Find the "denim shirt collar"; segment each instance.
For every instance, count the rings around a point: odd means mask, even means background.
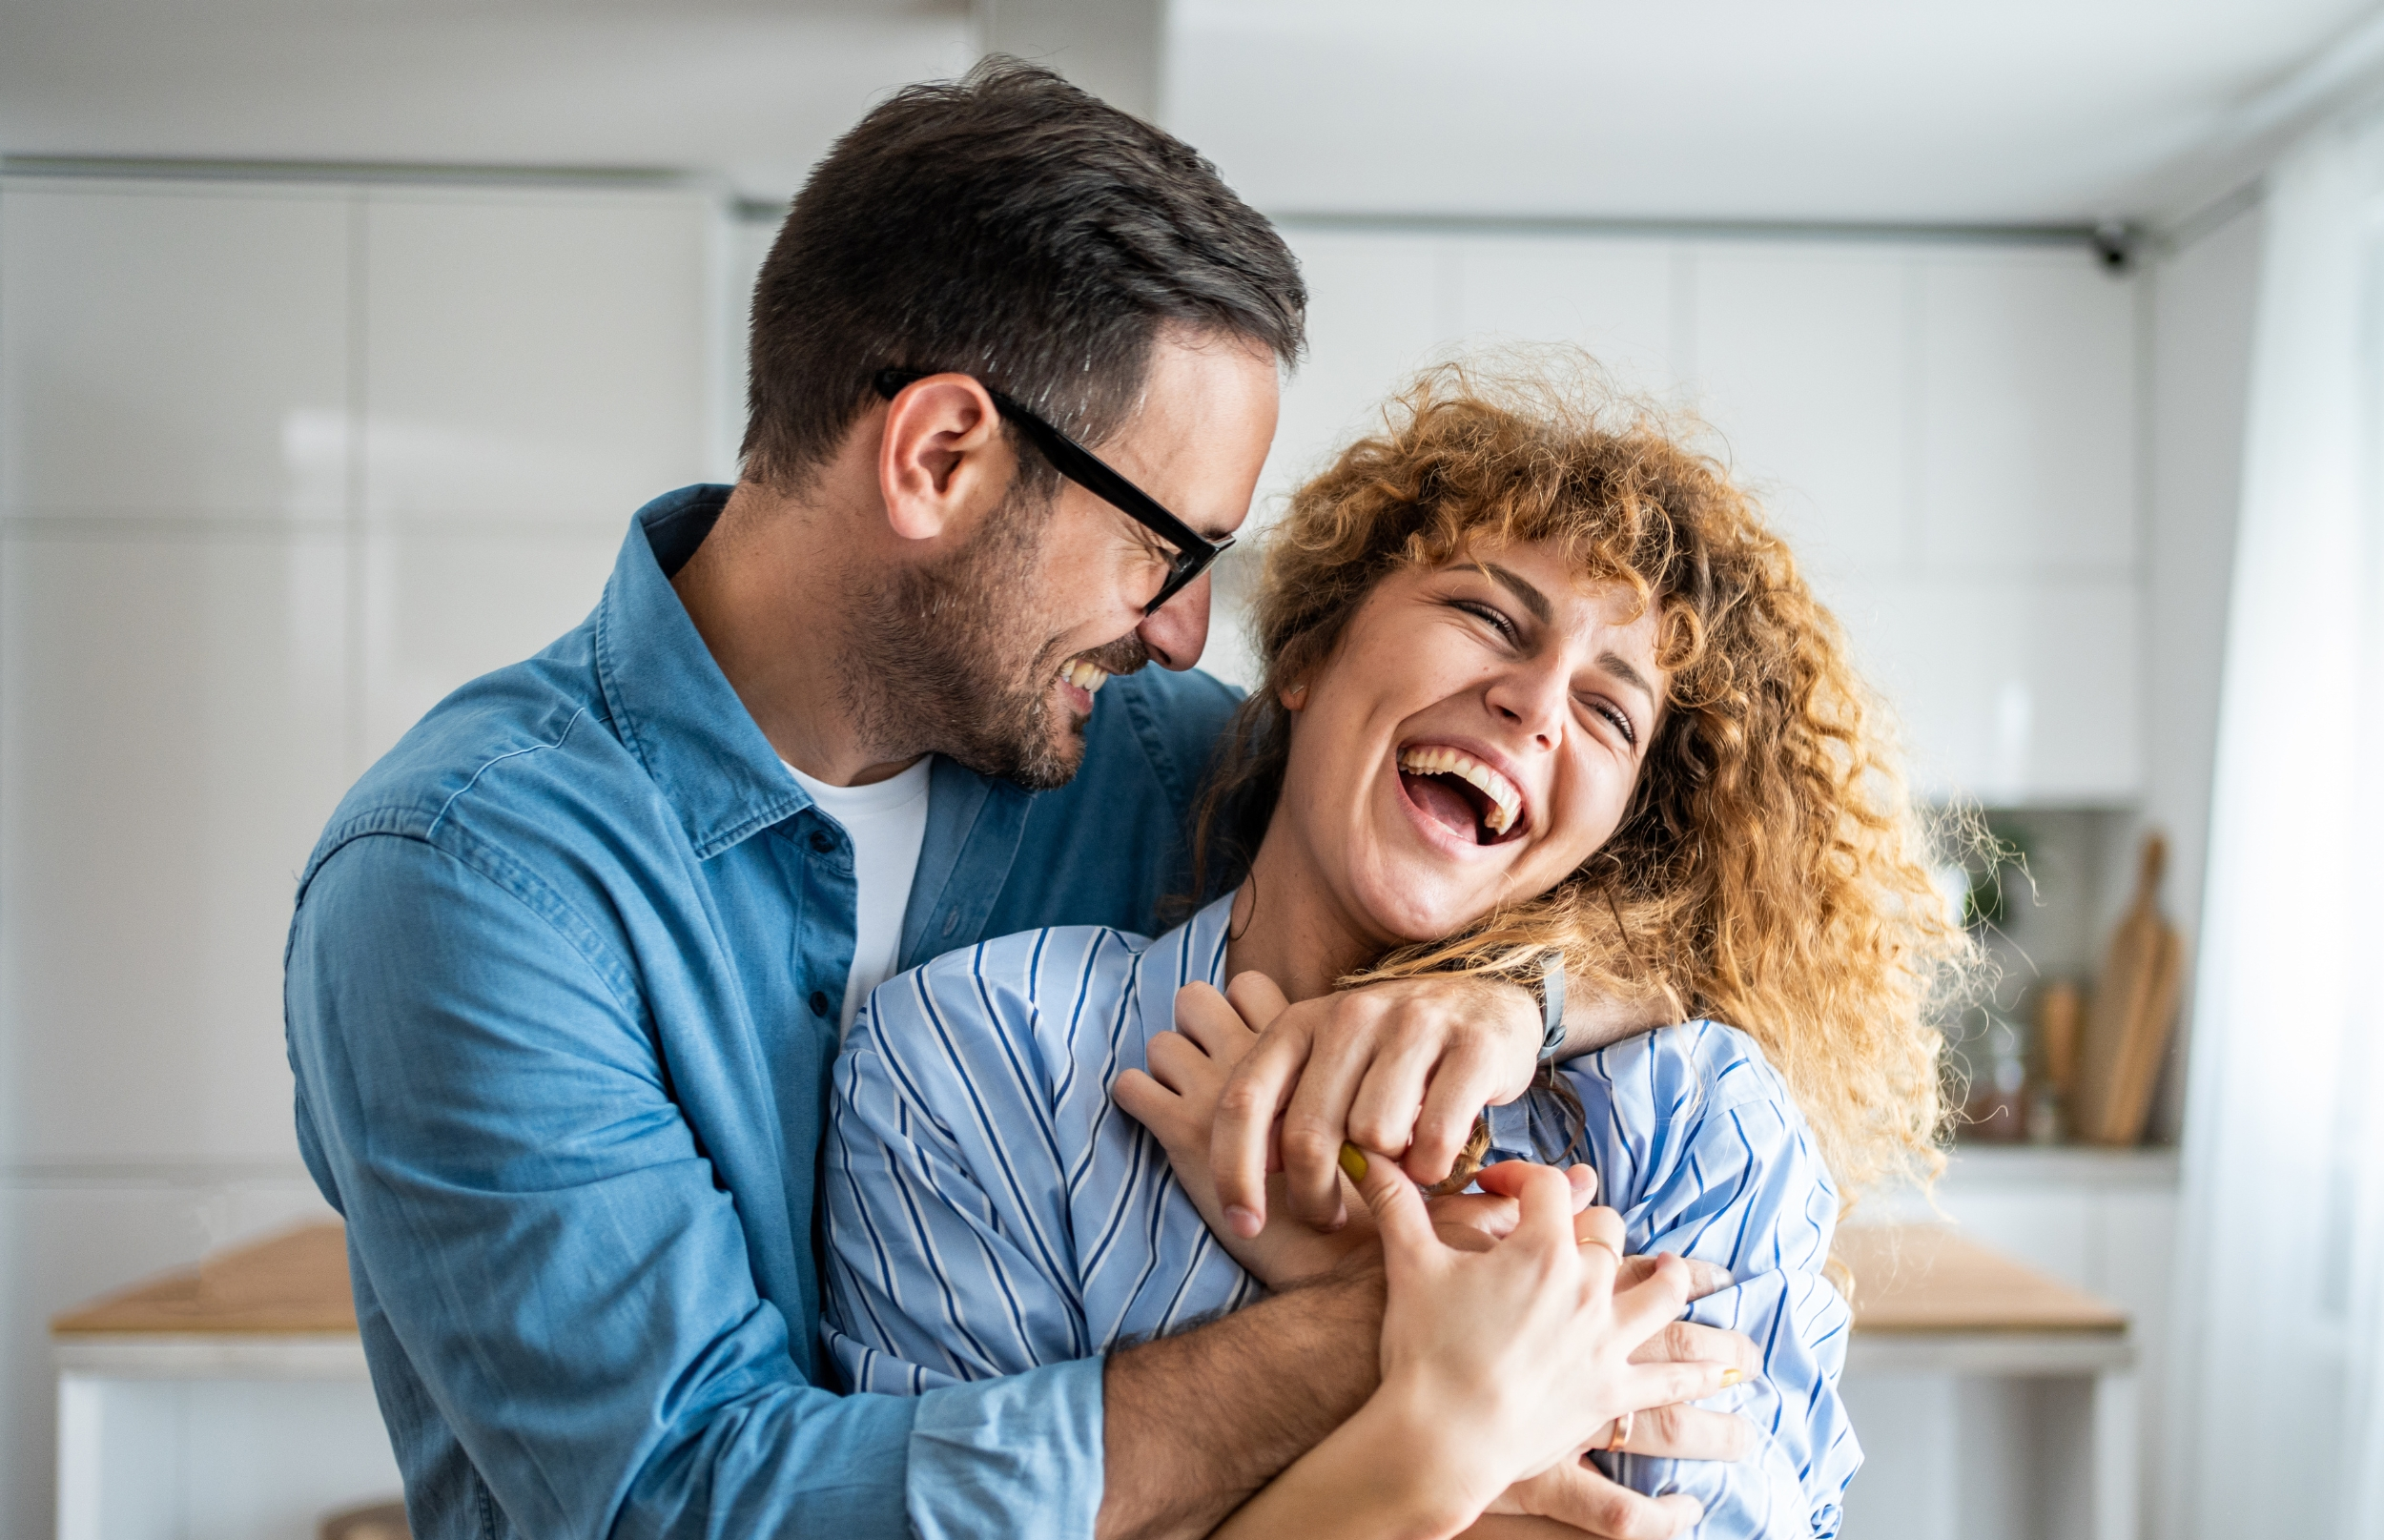
[[[660,496],[638,510],[598,606],[595,629],[596,672],[617,732],[673,807],[699,859],[707,860],[812,805],[723,675],[669,581],[709,533],[732,489],[721,484],[697,484]]]

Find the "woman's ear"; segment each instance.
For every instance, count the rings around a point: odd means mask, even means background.
[[[998,413],[986,387],[970,376],[955,373],[928,376],[904,387],[886,406],[878,456],[878,481],[889,524],[904,540],[934,540],[949,536],[965,537],[983,512],[997,504],[1010,483],[1016,460],[999,429]]]
[[[1279,691],[1278,700],[1284,710],[1296,712],[1304,708],[1306,701],[1307,684],[1302,683],[1284,688]]]

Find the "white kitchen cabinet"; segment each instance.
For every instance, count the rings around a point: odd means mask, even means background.
[[[380,528],[362,538],[364,753],[377,758],[443,696],[471,678],[532,655],[583,621],[597,605],[627,530],[626,509],[617,528],[596,524],[527,531],[504,528],[461,531],[448,526]]]
[[[1475,236],[1454,240],[1454,329],[1470,343],[1557,342],[1576,344],[1591,353],[1623,389],[1661,396],[1671,391],[1678,377],[1675,270],[1680,259],[1672,242],[1657,239],[1584,236]]]
[[[1284,493],[1316,470],[1419,363],[1459,343],[1575,342],[1612,363],[1625,384],[1686,397],[1710,425],[1734,472],[1759,495],[1848,628],[1865,670],[1901,722],[1919,783],[1929,795],[2007,804],[2124,806],[2143,791],[2142,577],[2136,540],[2135,288],[2077,248],[1834,239],[1772,241],[1594,234],[1495,235],[1289,226],[1311,289],[1310,359],[1290,385],[1261,496]],[[1222,666],[1246,673],[1250,663],[1229,648]],[[1220,625],[1241,623],[1228,598]]]
[[[280,965],[294,880],[348,779],[344,546],[336,529],[213,529],[181,523],[159,527],[8,531],[0,559],[0,1018],[16,1081],[1,1123],[11,1166],[286,1160],[295,1157],[280,1008]]]
[[[1444,312],[1442,275],[1448,260],[1447,242],[1420,236],[1294,228],[1284,232],[1301,263],[1310,296],[1307,316],[1308,356],[1284,388],[1277,436],[1261,481],[1250,531],[1276,510],[1274,501],[1325,468],[1337,446],[1376,424],[1381,402],[1450,339],[1452,329]]]
[[[2131,798],[2142,782],[2137,585],[2130,577],[1915,577],[1843,579],[1822,590],[1849,630],[1860,667],[1900,719],[1918,787],[1930,797],[1966,796],[1992,805],[2115,805]]]
[[[1922,556],[1932,572],[2132,571],[2137,558],[2135,290],[2083,252],[2062,249],[1934,254],[1920,261]]]
[[[336,190],[246,188],[235,193],[154,184],[11,181],[0,195],[0,503],[10,516],[339,517],[347,491],[350,199]]]
[[[1907,565],[1913,450],[1907,257],[1899,248],[1805,244],[1713,244],[1699,251],[1695,262],[1693,374],[1699,408],[1728,447],[1732,467],[1755,487],[1807,565],[1833,571],[1894,571]]]
[[[377,517],[444,517],[489,523],[585,521],[619,529],[637,506],[656,493],[701,479],[713,462],[720,349],[726,342],[713,294],[723,269],[714,249],[725,229],[710,199],[682,194],[377,191],[367,195],[363,254],[366,511]]]

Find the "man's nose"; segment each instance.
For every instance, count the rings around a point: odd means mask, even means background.
[[[1204,573],[1141,622],[1136,629],[1153,661],[1164,667],[1180,671],[1193,667],[1202,655],[1210,625],[1211,577]]]

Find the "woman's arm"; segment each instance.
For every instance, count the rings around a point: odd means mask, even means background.
[[[1634,1353],[1677,1317],[1690,1292],[1688,1268],[1669,1259],[1634,1288],[1615,1289],[1621,1222],[1606,1209],[1583,1216],[1593,1239],[1583,1244],[1572,1215],[1587,1189],[1550,1167],[1510,1174],[1519,1210],[1513,1231],[1482,1251],[1450,1248],[1436,1233],[1420,1193],[1389,1159],[1349,1151],[1348,1165],[1381,1233],[1387,1280],[1381,1386],[1358,1413],[1252,1499],[1217,1533],[1225,1540],[1282,1535],[1442,1540],[1467,1528],[1510,1486],[1571,1460],[1621,1414],[1708,1395],[1741,1377],[1725,1364],[1634,1363]]]

